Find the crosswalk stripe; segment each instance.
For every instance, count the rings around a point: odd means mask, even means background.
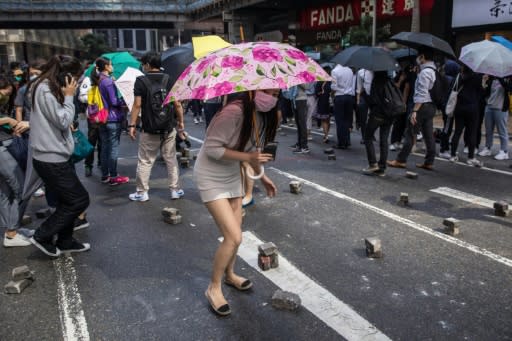
[[[436,193],[464,201],[481,206],[489,208],[493,208],[494,203],[495,201],[484,198],[467,193],[454,189],[447,187],[439,187],[434,189],[430,189],[430,191]]]
[[[346,195],[307,180],[286,172],[280,170],[270,166],[269,169],[290,179],[302,181],[306,185],[333,196],[347,201],[398,222],[435,237],[473,252],[510,267],[512,267],[512,259],[507,258],[499,255],[480,247],[461,240],[456,238],[434,230],[430,228],[400,216]]]
[[[373,325],[361,316],[348,305],[339,299],[299,270],[293,265],[281,254],[279,254],[279,267],[267,271],[263,271],[258,267],[257,254],[258,245],[264,243],[249,230],[243,233],[243,241],[238,250],[238,255],[247,263],[283,290],[295,293],[299,295],[303,306],[335,331],[348,340],[391,340]]]

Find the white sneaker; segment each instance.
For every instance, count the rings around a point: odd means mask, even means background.
[[[419,133],[418,133],[416,137],[417,137],[417,141],[421,141],[423,138],[423,136],[421,132]]]
[[[198,118],[194,118],[193,122],[194,120],[194,124],[199,124],[199,122]]]
[[[452,162],[458,162],[459,159],[458,156],[453,156],[449,158],[449,161]]]
[[[448,159],[448,161],[451,157],[451,153],[447,151],[444,152],[440,153],[439,152],[439,157],[443,158],[444,159]]]
[[[130,200],[135,201],[144,202],[149,200],[149,197],[147,192],[136,192],[131,194],[130,193],[129,198]]]
[[[484,148],[484,149],[477,154],[480,156],[491,156],[491,150],[489,148],[485,147]]]
[[[509,159],[509,155],[508,152],[507,152],[500,150],[498,154],[496,155],[495,155],[494,159],[499,160],[507,160]]]
[[[392,143],[394,144],[390,144],[389,149],[391,151],[396,151],[397,149],[397,143]]]
[[[184,191],[181,189],[177,190],[171,190],[171,199],[179,199],[184,196]]]
[[[466,154],[468,154],[469,150],[468,147],[464,147],[463,153]]]
[[[199,122],[202,123],[203,121],[203,119],[200,115],[199,120]]]
[[[466,163],[471,166],[478,167],[482,167],[483,165],[483,163],[475,158],[471,159],[468,159]]]
[[[28,238],[24,236],[19,233],[15,233],[17,234],[12,238],[7,237],[5,233],[3,243],[4,247],[16,247],[27,246],[31,245],[29,238]]]

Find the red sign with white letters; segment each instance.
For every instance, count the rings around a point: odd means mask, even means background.
[[[350,26],[359,24],[362,16],[373,14],[373,8],[376,1],[377,9],[377,18],[385,19],[395,16],[411,16],[414,4],[414,0],[346,0],[344,1],[339,1],[331,5],[308,9],[300,13],[300,25],[301,29],[322,29],[350,25]],[[435,0],[420,0],[420,11],[421,15],[430,14]]]

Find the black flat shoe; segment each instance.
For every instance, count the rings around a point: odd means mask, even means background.
[[[215,313],[221,316],[226,316],[230,314],[231,314],[231,312],[229,304],[225,304],[217,308],[214,306],[212,301],[210,297],[209,296],[207,291],[205,291],[205,295],[210,305],[210,306]]]
[[[240,291],[245,291],[249,290],[253,286],[252,282],[248,279],[242,282],[242,284],[238,286],[238,285],[225,279],[224,282],[227,285],[235,288]]]

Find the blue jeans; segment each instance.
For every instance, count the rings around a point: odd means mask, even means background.
[[[485,115],[486,144],[487,148],[491,149],[493,142],[493,137],[494,127],[496,126],[499,135],[500,143],[500,150],[508,153],[508,139],[509,139],[507,126],[508,116],[508,112],[504,112],[500,110],[491,108],[488,106],[486,106]]]
[[[100,157],[101,161],[101,165],[102,177],[115,177],[118,175],[117,170],[117,163],[121,131],[121,122],[110,122],[100,127],[101,155]]]

